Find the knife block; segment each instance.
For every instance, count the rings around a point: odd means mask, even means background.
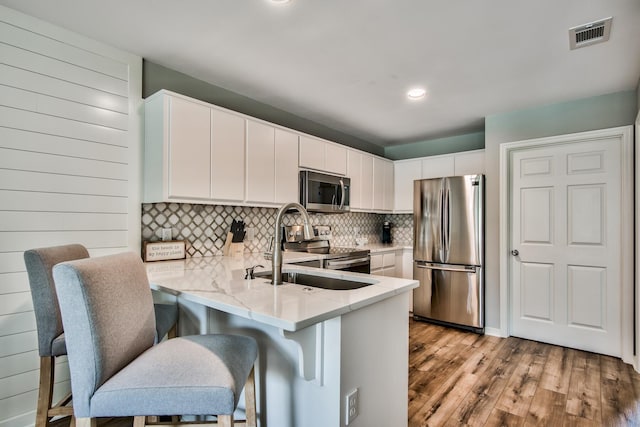
[[[233,237],[233,233],[228,232],[226,240],[223,249],[223,256],[229,256],[234,257],[243,256],[244,250],[244,242],[238,242],[236,243],[232,242]]]

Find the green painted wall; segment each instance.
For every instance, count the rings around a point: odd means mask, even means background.
[[[634,123],[637,112],[638,101],[636,91],[630,90],[562,103],[489,116],[485,120],[486,144],[492,144],[558,135],[628,125]]]
[[[162,89],[166,89],[178,93],[273,123],[377,155],[384,156],[384,149],[379,146],[312,121],[225,89],[162,66],[148,61],[143,61],[143,90],[142,97],[144,98]]]
[[[475,132],[466,134],[404,144],[386,147],[384,151],[384,156],[392,160],[397,160],[414,158],[452,153],[472,150],[483,149],[485,145],[485,132]]]
[[[626,91],[523,110],[489,116],[485,120],[485,159],[486,175],[485,246],[485,279],[486,325],[491,328],[500,328],[499,234],[499,206],[500,202],[499,191],[500,180],[499,171],[499,148],[501,143],[629,125],[633,124],[638,111],[638,102],[636,90]]]

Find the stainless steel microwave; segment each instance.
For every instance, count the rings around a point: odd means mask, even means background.
[[[350,211],[350,179],[346,177],[326,174],[311,171],[303,170],[299,174],[300,202],[309,212],[336,213],[343,213]]]

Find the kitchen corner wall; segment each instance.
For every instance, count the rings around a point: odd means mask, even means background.
[[[154,203],[142,205],[141,228],[143,241],[159,241],[162,228],[171,228],[173,239],[186,240],[188,256],[193,257],[220,255],[233,220],[244,220],[247,228],[253,228],[255,233],[252,242],[245,238],[245,253],[260,253],[266,250],[273,232],[277,210],[273,208],[249,207],[179,203]],[[413,232],[412,214],[380,214],[352,212],[341,214],[311,214],[312,225],[330,225],[332,230],[331,246],[354,246],[356,237],[367,237],[370,243],[380,243],[383,221],[392,222],[392,239],[394,243],[412,246]],[[301,216],[296,213],[285,215],[283,222],[287,225],[302,224]]]

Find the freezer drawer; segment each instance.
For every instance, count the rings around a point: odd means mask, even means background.
[[[414,279],[419,280],[420,286],[414,290],[413,299],[413,314],[417,317],[471,329],[477,332],[483,332],[484,324],[484,305],[483,272],[481,267],[475,266],[452,266],[420,262],[414,262]]]

